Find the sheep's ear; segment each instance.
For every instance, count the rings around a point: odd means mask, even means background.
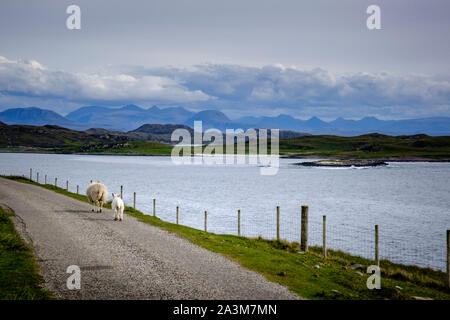
[[[112,195],[113,199],[115,196],[115,194],[113,192]]]

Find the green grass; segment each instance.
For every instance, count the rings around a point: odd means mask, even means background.
[[[42,289],[43,279],[38,273],[38,266],[35,260],[32,249],[23,241],[16,231],[13,223],[10,218],[15,214],[11,211],[0,208],[0,300],[34,300],[49,299],[54,298],[52,294],[46,290]]]
[[[349,268],[354,262],[363,265],[364,270],[375,262],[367,259],[350,255],[339,251],[329,250],[327,259],[323,259],[321,247],[311,247],[308,253],[299,255],[300,249],[299,244],[259,238],[255,239],[230,235],[213,234],[187,227],[165,222],[157,218],[128,209],[127,213],[136,217],[141,221],[157,226],[182,236],[196,244],[214,252],[222,254],[247,268],[263,274],[267,279],[286,286],[301,296],[310,299],[409,299],[413,296],[424,296],[436,299],[450,299],[450,291],[445,286],[445,274],[439,271],[413,266],[406,266],[392,263],[386,260],[381,261],[382,273],[382,290],[368,290],[366,284],[368,275],[360,275]],[[395,286],[400,286],[402,290],[396,289]],[[316,269],[317,264],[320,268]]]
[[[280,154],[285,155],[310,156],[317,156],[343,158],[368,159],[372,159],[394,157],[419,157],[433,159],[450,159],[450,136],[434,137],[423,135],[401,136],[392,136],[377,134],[369,134],[353,137],[344,137],[328,135],[307,136],[287,139],[280,139]]]
[[[369,134],[353,137],[345,137],[326,135],[307,136],[294,138],[280,139],[279,150],[280,155],[305,157],[306,156],[333,157],[347,159],[351,158],[356,159],[374,159],[396,157],[417,157],[431,159],[450,159],[450,137],[433,137],[425,135],[399,136],[390,136],[378,134]],[[90,153],[135,154],[170,154],[172,150],[172,146],[164,144],[153,142],[131,141],[127,147],[119,148],[112,148],[94,149]],[[248,142],[245,147],[246,154],[248,151]],[[268,144],[268,152],[270,152],[270,141]],[[224,145],[223,152],[227,149]],[[235,145],[235,154],[237,149]]]
[[[347,137],[328,135],[302,136],[304,137],[280,139],[279,150],[280,155],[306,157],[330,157],[346,159],[376,159],[394,157],[417,157],[429,159],[450,159],[450,136],[433,137],[428,135],[392,136],[377,134],[368,134],[359,136]],[[3,148],[2,151],[50,152],[65,153],[116,154],[139,155],[170,155],[172,150],[173,146],[163,143],[143,141],[128,141],[124,145],[116,142],[108,143],[93,143],[71,142],[70,147],[56,148],[34,148],[30,149],[17,147]],[[267,147],[270,153],[270,142]],[[248,142],[245,150],[248,152]]]
[[[167,144],[157,142],[139,141],[129,141],[123,144],[111,143],[95,143],[76,145],[69,147],[59,148],[55,148],[51,150],[52,152],[63,153],[78,153],[101,154],[119,154],[142,155],[171,155],[172,146]]]
[[[116,143],[72,143],[71,146],[47,148],[37,147],[30,148],[13,146],[14,147],[0,147],[0,152],[9,152],[46,153],[57,153],[70,154],[74,153],[93,154],[142,155],[170,155],[173,147],[167,144],[157,142],[137,141],[128,141],[124,147]]]
[[[382,290],[369,290],[366,286],[366,282],[369,275],[365,273],[367,266],[374,264],[371,260],[334,250],[329,250],[327,259],[323,259],[321,247],[311,247],[308,253],[300,254],[299,244],[256,238],[250,238],[209,233],[188,227],[165,222],[156,217],[145,215],[141,212],[130,207],[126,207],[125,211],[128,215],[136,217],[139,221],[153,225],[179,235],[196,244],[214,252],[221,254],[249,269],[260,273],[270,280],[286,286],[301,296],[310,299],[410,299],[414,296],[429,297],[435,299],[450,300],[450,291],[446,286],[446,273],[430,269],[393,263],[387,260],[381,260],[382,278],[381,282]],[[38,185],[40,186],[83,201],[87,201],[86,196],[78,195],[50,185]],[[362,276],[349,267],[355,263],[363,265]],[[13,180],[25,183],[38,184],[22,177],[5,177]]]
[[[155,142],[139,141],[128,141],[128,146],[116,148],[106,148],[94,149],[89,153],[101,153],[124,154],[133,154],[138,155],[142,154],[151,155],[170,155],[172,150],[172,146],[167,144]]]

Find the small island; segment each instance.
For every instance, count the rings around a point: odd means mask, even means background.
[[[323,160],[308,162],[306,162],[294,163],[299,166],[316,167],[365,167],[384,166],[388,164],[381,160],[358,159],[347,159],[345,160]]]

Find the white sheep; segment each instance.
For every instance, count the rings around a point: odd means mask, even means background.
[[[86,195],[87,195],[89,202],[93,204],[93,208],[92,211],[102,212],[102,208],[104,203],[106,203],[108,190],[106,186],[98,182],[92,182],[88,187],[86,191]]]
[[[113,193],[112,192],[112,196],[113,198],[111,206],[114,211],[114,220],[118,220],[122,221],[123,219],[124,203],[120,196]]]

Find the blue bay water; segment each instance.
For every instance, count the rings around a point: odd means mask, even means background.
[[[208,231],[219,233],[237,234],[237,209],[241,210],[241,229],[244,236],[274,238],[276,234],[276,206],[280,206],[281,218],[281,238],[291,241],[300,241],[300,205],[308,205],[310,221],[309,233],[311,245],[322,245],[322,216],[327,215],[327,243],[329,247],[372,258],[374,254],[374,225],[378,223],[380,230],[380,256],[397,262],[425,266],[443,270],[445,266],[445,231],[450,228],[450,163],[389,163],[388,167],[334,169],[301,167],[292,164],[301,160],[281,159],[279,172],[273,176],[261,175],[258,165],[174,165],[169,157],[30,154],[1,153],[0,158],[0,174],[29,174],[29,169],[33,168],[33,179],[39,171],[41,183],[46,173],[51,184],[57,176],[59,186],[65,187],[67,179],[70,183],[69,189],[75,193],[77,184],[83,194],[90,180],[97,180],[106,184],[110,192],[120,193],[120,185],[124,186],[124,199],[127,205],[132,206],[133,192],[137,192],[137,209],[152,215],[153,201],[155,197],[157,216],[169,222],[176,222],[176,206],[180,206],[180,223],[200,229],[204,226],[204,211],[208,211]]]

